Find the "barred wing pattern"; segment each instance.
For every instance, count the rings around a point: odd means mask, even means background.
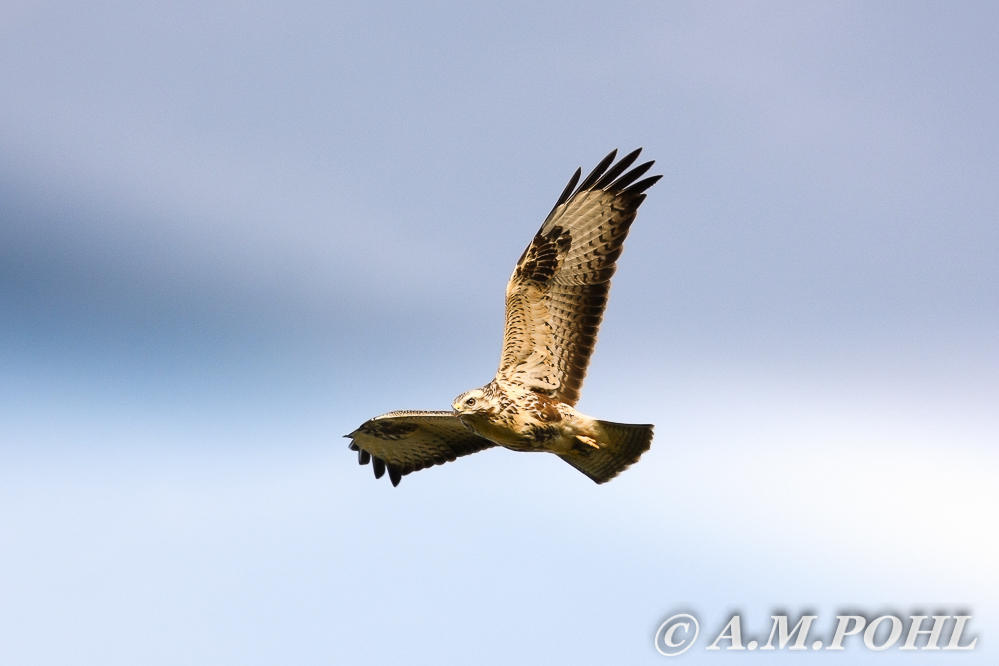
[[[496,445],[492,442],[477,435],[466,428],[451,411],[395,411],[368,420],[347,437],[352,440],[350,448],[358,452],[359,463],[363,465],[372,462],[375,478],[380,478],[387,470],[393,486],[397,486],[404,475],[435,465],[453,461],[458,457],[474,453]]]
[[[644,192],[662,177],[656,176],[638,180],[654,164],[651,160],[625,172],[636,160],[642,149],[637,149],[612,166],[617,153],[613,151],[576,187],[581,171],[577,170],[544,223],[518,262],[507,288],[504,346],[497,378],[521,384],[532,390],[547,394],[571,406],[577,403],[609,294],[610,282],[630,227],[645,196]]]

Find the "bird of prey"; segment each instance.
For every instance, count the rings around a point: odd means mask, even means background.
[[[461,394],[452,403],[453,411],[395,411],[368,420],[349,435],[351,449],[357,451],[361,465],[372,462],[376,479],[387,473],[394,487],[404,475],[497,445],[517,451],[552,452],[599,484],[611,480],[650,448],[654,426],[613,423],[583,415],[574,409],[593,349],[624,240],[649,189],[662,176],[642,177],[653,164],[651,160],[629,170],[641,153],[641,147],[615,163],[616,150],[607,155],[581,183],[578,168],[552,210],[518,262],[506,290],[505,329],[501,359],[495,378],[484,386]]]

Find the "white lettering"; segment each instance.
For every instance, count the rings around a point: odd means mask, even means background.
[[[684,642],[676,643],[673,642],[673,635],[678,627],[682,627],[685,633],[689,633],[689,623],[678,623],[669,627],[664,637],[664,642],[667,647],[675,648],[681,646]]]
[[[874,620],[868,627],[864,634],[864,642],[865,646],[872,650],[879,651],[884,650],[892,646],[899,638],[902,632],[903,624],[899,618],[892,616],[882,616]],[[881,646],[875,646],[874,641],[877,629],[881,623],[886,620],[891,620],[892,628],[889,636]]]
[[[817,616],[806,616],[802,616],[789,634],[787,627],[788,623],[787,616],[771,616],[774,622],[769,638],[766,644],[759,649],[764,650],[774,650],[772,643],[775,632],[778,634],[778,648],[782,650],[795,633],[799,633],[797,639],[793,645],[788,649],[793,650],[806,650],[805,642],[812,622]]]
[[[899,650],[914,650],[918,649],[915,645],[917,639],[920,634],[928,634],[929,636],[927,643],[922,649],[927,650],[939,650],[940,648],[937,644],[944,625],[946,621],[951,616],[933,616],[934,623],[931,629],[925,630],[920,629],[922,622],[928,616],[910,616],[911,622],[909,631],[905,643]]]
[[[973,650],[977,642],[977,636],[969,645],[963,646],[958,646],[966,623],[972,616],[955,616],[956,623],[949,644],[942,649],[947,650]]]
[[[718,643],[723,639],[729,639],[732,644],[726,649],[731,650],[744,650],[745,648],[741,642],[741,629],[740,616],[734,615],[730,620],[721,633],[710,646],[705,649],[710,650],[719,650]]]
[[[843,650],[842,643],[845,636],[853,635],[861,632],[866,624],[866,619],[861,616],[837,616],[838,623],[831,644],[825,649],[830,650]],[[847,630],[850,620],[854,620],[855,624],[853,629],[849,631]]]

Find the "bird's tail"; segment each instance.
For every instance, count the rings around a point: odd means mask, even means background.
[[[616,423],[596,420],[598,436],[590,442],[588,437],[580,440],[580,445],[568,453],[559,455],[561,458],[594,481],[599,484],[610,480],[639,459],[642,454],[650,448],[653,435],[653,426]]]

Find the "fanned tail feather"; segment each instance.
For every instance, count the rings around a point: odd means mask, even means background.
[[[564,460],[598,484],[604,483],[612,479],[629,466],[637,461],[645,451],[649,450],[653,437],[653,425],[624,424],[597,420],[599,431],[596,448],[584,445],[573,451],[559,456]]]

